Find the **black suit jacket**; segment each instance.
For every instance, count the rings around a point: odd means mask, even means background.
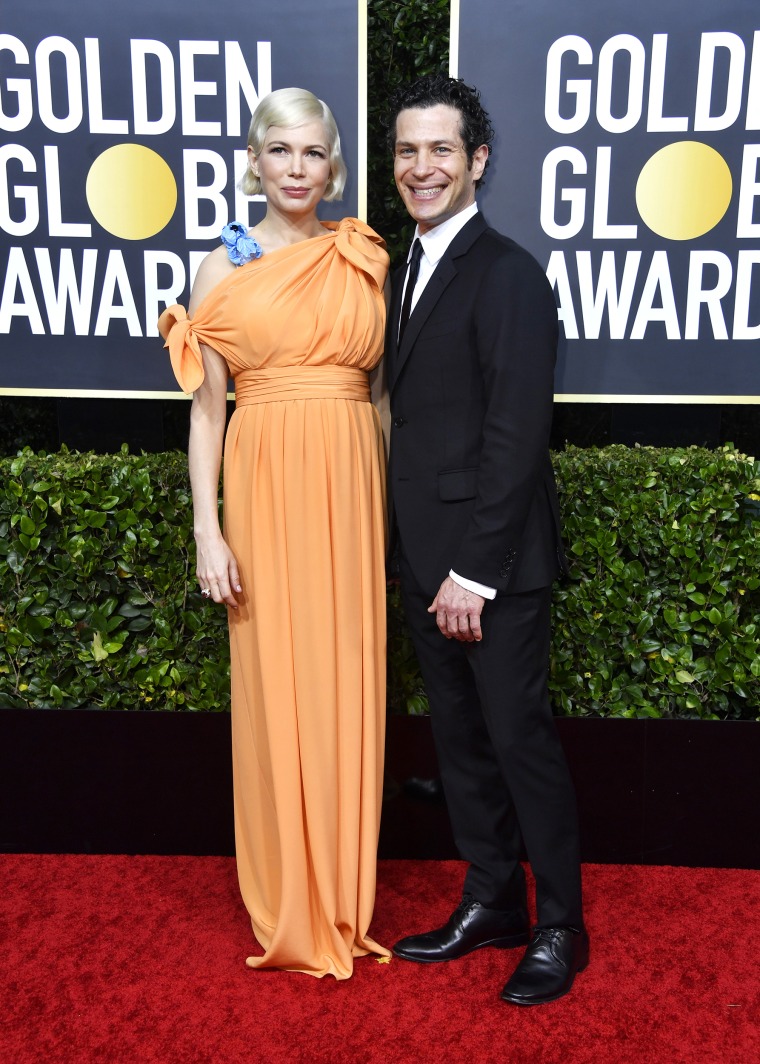
[[[532,256],[513,241],[492,230],[479,212],[455,237],[433,273],[410,318],[400,348],[396,340],[405,266],[394,277],[387,348],[387,362],[392,422],[389,485],[404,554],[416,578],[432,599],[449,570],[509,594],[549,585],[566,567],[560,536],[557,496],[548,445],[551,424],[558,325],[555,298],[544,272]]]

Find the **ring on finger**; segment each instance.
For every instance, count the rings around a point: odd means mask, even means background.
[[[207,599],[211,597],[211,589],[207,587],[206,588],[202,588],[200,592],[201,596]]]

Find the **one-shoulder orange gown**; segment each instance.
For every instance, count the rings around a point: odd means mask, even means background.
[[[368,936],[375,898],[376,855],[382,790],[385,702],[384,460],[379,416],[369,401],[368,373],[381,358],[385,313],[383,290],[389,260],[379,236],[356,218],[325,224],[325,234],[267,254],[238,268],[206,297],[191,321],[179,305],[168,308],[159,322],[180,386],[191,393],[204,379],[200,343],[222,354],[235,381],[236,407],[228,428],[224,454],[224,534],[240,565],[243,593],[239,610],[229,610],[236,849],[241,891],[264,955],[248,958],[249,967],[275,967],[344,979],[351,976],[354,956],[389,953]]]

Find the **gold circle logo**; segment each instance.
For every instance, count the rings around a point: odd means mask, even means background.
[[[128,240],[140,240],[155,235],[167,225],[175,211],[177,200],[177,185],[171,170],[163,158],[151,149],[138,144],[120,144],[107,149],[93,163],[87,176],[86,189],[87,202],[94,217],[103,228],[114,236]]]
[[[702,142],[684,141],[671,144],[657,151],[643,167],[636,186],[636,201],[639,214],[646,225],[659,236],[674,240],[690,240],[707,233],[722,219],[729,205],[732,192],[732,178],[728,165],[719,153]]]

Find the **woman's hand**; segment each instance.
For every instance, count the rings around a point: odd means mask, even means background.
[[[211,594],[203,596],[219,604],[223,603],[234,609],[239,608],[236,596],[242,593],[237,561],[221,534],[207,539],[196,536],[197,567],[196,574],[202,592],[207,589]]]

